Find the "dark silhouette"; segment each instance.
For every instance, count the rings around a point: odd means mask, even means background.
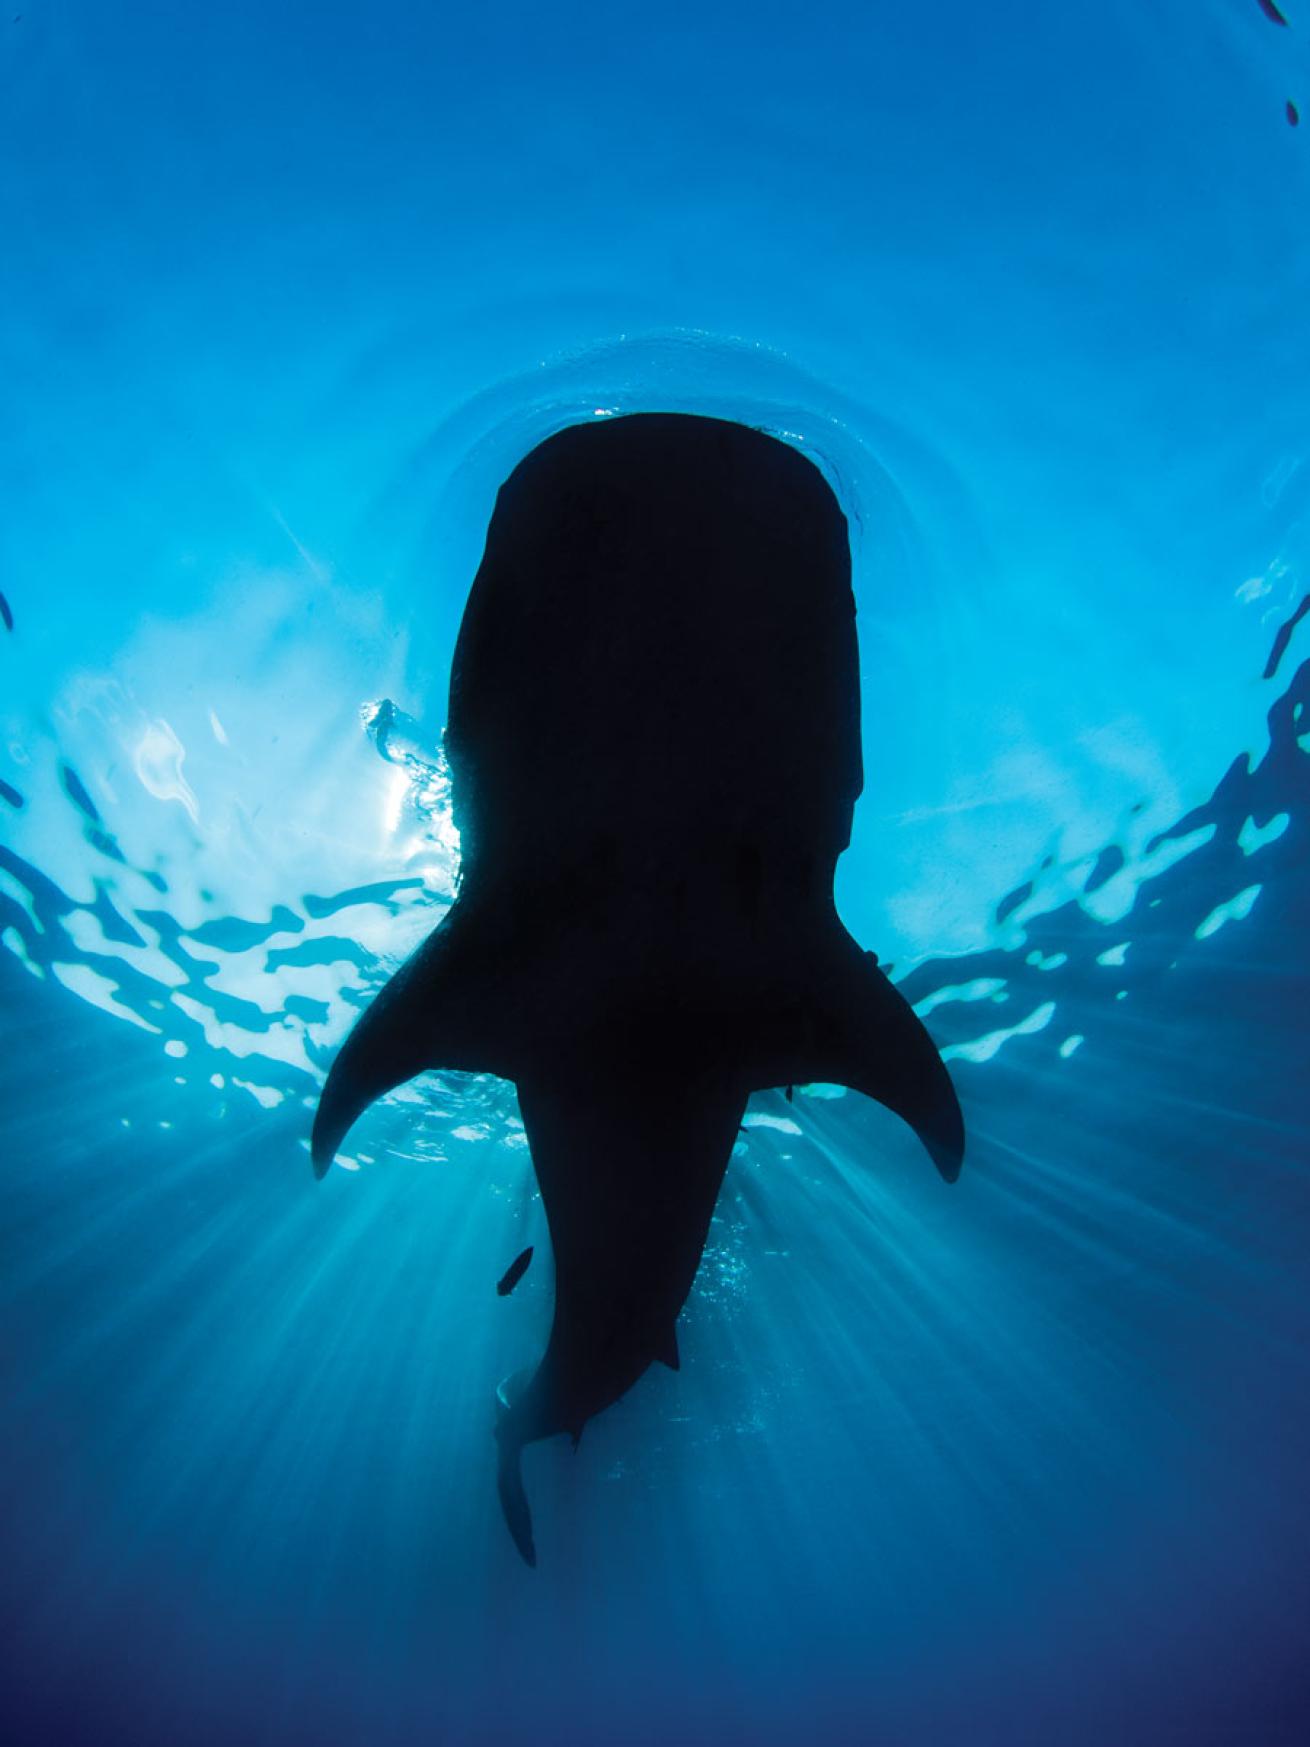
[[[443,921],[363,1014],[332,1067],[313,1126],[313,1164],[321,1176],[351,1124],[372,1100],[426,1068],[490,1072],[514,1081],[551,1232],[556,1271],[554,1321],[540,1366],[501,1385],[498,1425],[500,1499],[520,1553],[536,1563],[519,1459],[524,1443],[581,1429],[658,1360],[677,1367],[675,1323],[690,1290],[740,1119],[752,1090],[820,1080],[845,1084],[884,1103],[915,1129],[948,1182],[961,1168],[964,1125],[947,1071],[920,1020],[837,918],[832,883],[862,785],[858,660],[846,520],[820,471],[796,449],[753,429],[712,419],[660,413],[566,428],[533,450],[501,488],[455,650],[446,741],[463,862],[457,900]]]
[[[103,821],[99,812],[76,771],[69,764],[61,763],[59,767],[62,784],[69,798],[92,824],[102,825]]]
[[[515,1258],[497,1284],[497,1293],[501,1296],[508,1296],[525,1274],[534,1254],[534,1246],[528,1246]]]
[[[1296,627],[1310,609],[1310,595],[1306,595],[1293,614],[1278,630],[1262,676],[1267,680],[1276,677],[1278,669]]]
[[[1031,880],[1025,882],[1005,895],[996,906],[995,919],[998,925],[1004,923],[1008,917],[1033,895],[1034,884]]]

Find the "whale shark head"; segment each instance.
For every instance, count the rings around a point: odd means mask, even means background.
[[[837,918],[832,882],[862,784],[858,657],[846,519],[822,472],[793,446],[744,425],[688,415],[643,414],[566,428],[534,449],[501,487],[455,649],[446,739],[463,859],[458,896],[448,915],[362,1016],[334,1062],[315,1119],[311,1152],[320,1176],[353,1122],[373,1099],[426,1068],[493,1072],[515,1082],[556,1262],[555,1312],[546,1352],[535,1370],[501,1392],[497,1427],[502,1505],[519,1551],[536,1560],[518,1455],[527,1441],[580,1430],[635,1383],[654,1359],[677,1365],[675,1324],[690,1291],[741,1116],[752,1090],[819,1080],[841,1083],[883,1102],[913,1127],[947,1181],[960,1171],[964,1128],[950,1079],[922,1024]]]

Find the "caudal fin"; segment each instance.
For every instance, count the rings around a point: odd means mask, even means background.
[[[531,1515],[522,1480],[521,1469],[522,1444],[506,1427],[497,1430],[498,1455],[498,1494],[507,1526],[517,1549],[526,1563],[534,1569],[537,1563],[532,1527]]]
[[[530,1509],[521,1476],[522,1436],[511,1417],[515,1403],[520,1399],[531,1380],[531,1370],[524,1369],[504,1379],[497,1388],[495,1436],[498,1448],[498,1493],[506,1523],[518,1551],[528,1565],[535,1568],[536,1558]]]

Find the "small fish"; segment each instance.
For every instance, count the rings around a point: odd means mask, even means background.
[[[1031,897],[1033,892],[1033,883],[1029,881],[1016,888],[1002,898],[996,907],[995,918],[997,924],[1003,923],[1011,914]]]
[[[0,796],[15,809],[20,809],[25,805],[23,795],[8,783],[0,779]]]
[[[1262,677],[1267,680],[1274,678],[1296,627],[1310,609],[1310,595],[1306,595],[1290,618],[1279,628]]]
[[[6,630],[13,632],[14,622],[12,612],[6,597],[0,592],[0,618],[3,622]]]
[[[103,821],[93,801],[75,770],[69,764],[61,764],[60,771],[63,786],[69,798],[86,816],[96,826],[102,825]]]
[[[508,1296],[526,1272],[534,1252],[534,1246],[530,1245],[516,1257],[498,1283],[496,1289],[499,1296]]]
[[[1290,98],[1286,104],[1286,115],[1289,126],[1296,127],[1299,125],[1300,118],[1299,111],[1296,104]]]
[[[1288,26],[1288,21],[1273,0],[1256,0],[1262,11],[1273,24],[1284,27]]]

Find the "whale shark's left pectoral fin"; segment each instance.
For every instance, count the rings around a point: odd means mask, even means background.
[[[316,1176],[324,1176],[350,1127],[372,1102],[418,1074],[433,1068],[498,1073],[497,1051],[488,1044],[488,1014],[492,1004],[485,974],[476,954],[471,953],[458,920],[458,904],[379,993],[357,1021],[335,1059],[322,1092],[312,1130],[311,1155]]]
[[[876,963],[872,954],[861,954],[849,961],[845,974],[827,990],[820,1006],[819,1037],[815,1039],[819,1069],[809,1078],[845,1085],[878,1101],[905,1121],[918,1135],[946,1182],[955,1182],[961,1170],[965,1143],[964,1125],[956,1093],[945,1065],[925,1026]]]

